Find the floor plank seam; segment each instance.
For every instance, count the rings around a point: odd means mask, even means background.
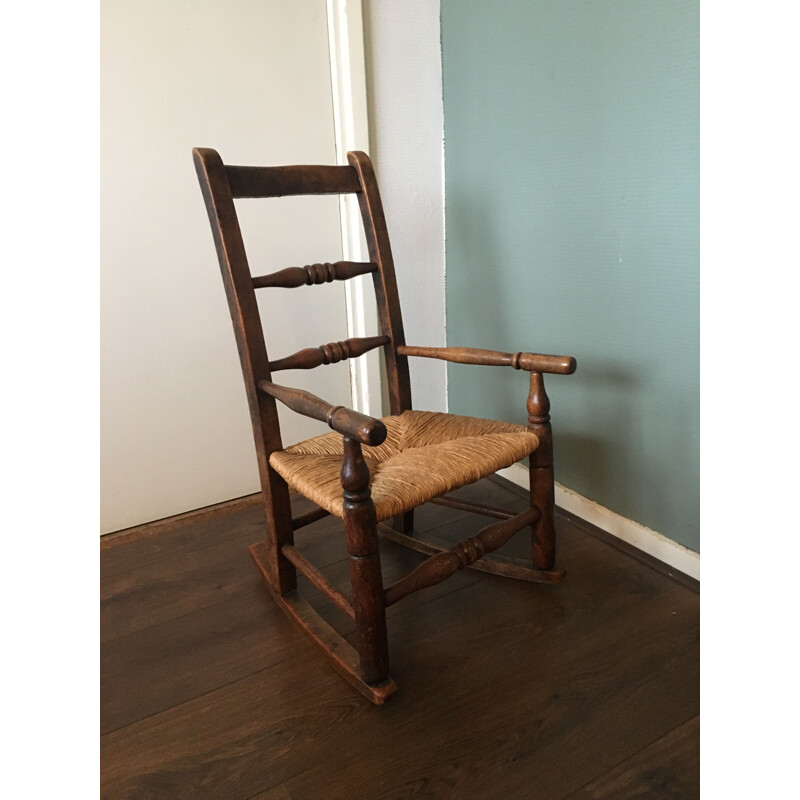
[[[201,606],[197,606],[185,613],[162,620],[155,624],[119,635],[115,635],[108,638],[101,638],[101,646],[117,641],[126,637],[136,635],[152,628],[156,628],[160,625],[173,622],[189,616],[199,611],[213,608],[232,599],[239,597],[253,588],[252,584],[243,587],[238,591],[233,592],[220,599]],[[327,569],[347,562],[348,556],[344,556],[335,560],[321,564],[319,569]],[[142,569],[138,566],[113,577],[118,577]],[[263,579],[262,581],[254,571],[253,576],[254,582],[263,587]],[[432,531],[453,523],[447,522],[428,530]],[[403,552],[403,547],[397,544],[398,552]],[[101,602],[111,599],[112,595],[106,598],[102,598]],[[444,596],[451,592],[447,592],[439,596]],[[480,575],[480,580],[487,576]],[[268,596],[268,589],[264,588]],[[302,550],[302,544],[298,549]],[[425,557],[421,556],[421,562]]]
[[[278,667],[293,659],[293,655],[289,654],[280,660],[224,683],[218,684],[214,688],[170,706],[110,730],[104,731],[101,735],[101,740],[113,734],[131,727],[135,726],[166,713],[179,709],[187,704],[194,703],[221,690],[228,688],[268,670]]]
[[[108,644],[119,641],[127,637],[139,635],[146,631],[187,618],[200,611],[206,611],[238,598],[242,595],[253,590],[253,585],[263,586],[263,582],[254,574],[253,576],[254,580],[250,585],[244,586],[240,590],[227,594],[219,599],[203,605],[194,606],[192,609],[178,615],[168,617],[155,623],[120,635],[116,635],[109,638],[101,638],[101,647]]]
[[[111,549],[120,545],[148,538],[153,535],[163,534],[186,526],[217,518],[228,513],[245,510],[259,504],[261,499],[261,492],[200,508],[119,530],[100,535],[101,549]]]
[[[699,713],[693,713],[684,720],[637,749],[621,759],[611,767],[598,774],[576,789],[561,797],[559,800],[568,800],[586,789],[586,787],[608,775],[617,769],[626,762],[645,751],[672,734],[677,730],[699,716]]]
[[[557,510],[561,552],[573,574],[552,597],[548,588],[531,598],[528,585],[466,570],[387,609],[391,673],[403,691],[386,709],[374,709],[316,654],[308,637],[283,615],[247,553],[247,545],[260,538],[257,509],[219,514],[212,523],[187,521],[184,528],[104,553],[115,567],[164,551],[157,568],[140,564],[104,584],[110,592],[101,613],[111,639],[104,640],[102,708],[102,797],[228,797],[243,800],[286,800],[290,797],[521,797],[580,800],[588,798],[690,796],[698,785],[697,618],[699,598],[694,591]],[[299,546],[340,590],[349,592],[348,560],[337,525],[322,520],[296,533]],[[428,533],[457,542],[480,525],[476,514],[428,507],[417,515],[419,539]],[[352,646],[356,634],[351,621],[303,578],[298,590]],[[426,558],[383,539],[380,544],[386,583],[400,577]],[[528,497],[497,480],[462,496],[502,507],[519,508]],[[527,560],[530,548],[523,532],[509,545],[508,554]],[[184,549],[216,539],[186,559]]]
[[[173,705],[147,715],[124,725],[108,730],[102,731],[101,738],[165,713],[197,700],[224,688],[234,685],[242,680],[250,678],[264,671],[278,667],[294,657],[289,655],[269,665],[247,673],[207,691]],[[475,582],[467,586],[454,587],[448,591],[441,592],[416,604],[405,609],[401,606],[396,606],[397,610],[387,619],[390,624],[392,619],[399,617],[432,602],[451,595],[457,592],[471,589],[476,583],[484,581],[488,576],[480,575]],[[166,620],[150,627],[117,638],[117,640],[130,636],[134,636],[142,632],[180,619],[202,609],[196,609],[188,614]],[[309,652],[313,646],[306,638],[290,621],[286,620],[289,630],[296,632],[302,642],[309,645]],[[258,583],[265,589],[265,602],[273,602],[268,590],[259,579]],[[230,595],[228,599],[232,599],[245,592]],[[106,640],[103,644],[116,640]],[[204,609],[212,607],[207,605]]]

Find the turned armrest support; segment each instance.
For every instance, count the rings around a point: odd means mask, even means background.
[[[263,380],[258,383],[258,390],[280,401],[293,410],[305,416],[325,422],[335,431],[366,445],[375,446],[380,444],[386,439],[387,433],[385,425],[382,421],[362,414],[342,406],[334,405],[304,390],[282,386],[267,380]]]
[[[573,374],[576,369],[576,359],[570,356],[558,356],[518,352],[514,354],[482,349],[459,347],[422,347],[399,345],[396,352],[401,355],[434,358],[455,363],[494,366],[510,366],[530,372],[561,374]]]

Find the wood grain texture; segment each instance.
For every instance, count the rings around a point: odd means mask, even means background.
[[[699,797],[700,769],[700,729],[699,716],[695,716],[576,792],[570,795],[566,800],[610,800],[623,797],[632,800],[682,800]]]
[[[363,355],[371,350],[389,343],[389,337],[384,336],[370,337],[353,338],[342,341],[333,342],[314,348],[307,348],[286,357],[270,362],[270,368],[272,372],[287,369],[312,369],[322,365],[327,365]]]
[[[392,346],[384,347],[391,414],[396,415],[412,408],[410,380],[407,357],[399,353],[398,347],[405,344],[405,337],[393,258],[387,224],[375,174],[369,157],[363,151],[348,152],[348,161],[357,173],[361,187],[358,197],[370,259],[379,265],[379,270],[373,275],[381,332],[391,338]]]
[[[250,548],[250,553],[263,575],[277,605],[294,624],[305,633],[310,641],[319,651],[330,665],[354,688],[374,704],[381,705],[398,689],[394,681],[384,675],[381,679],[371,675],[372,680],[367,683],[364,666],[365,660],[360,645],[358,650],[352,646],[336,631],[327,622],[304,598],[295,591],[281,595],[273,591],[269,583],[265,560],[266,550],[264,543],[258,543]]]
[[[271,380],[268,354],[251,274],[234,202],[229,174],[218,153],[210,148],[194,148],[193,158],[213,237],[239,355],[256,451],[269,550],[268,566],[272,585],[282,592],[292,591],[296,585],[295,569],[282,555],[280,549],[284,544],[293,544],[289,490],[284,480],[268,465],[271,453],[283,447],[275,398],[258,390],[259,382]],[[246,171],[240,175],[245,183],[267,174],[259,171],[258,176]],[[268,173],[277,175],[294,174],[291,168],[288,173]],[[306,176],[307,170],[300,170]]]
[[[289,267],[264,276],[253,277],[253,288],[295,288],[306,285],[318,285],[336,280],[343,281],[361,275],[373,273],[378,269],[378,265],[373,262],[362,262],[341,261],[332,263],[328,262],[311,264],[301,267]]]
[[[557,516],[560,551],[570,566],[570,581],[549,587],[507,581],[467,570],[388,609],[392,670],[401,690],[380,710],[368,704],[324,662],[279,611],[247,558],[246,544],[261,512],[256,508],[230,515],[235,532],[226,531],[225,516],[196,525],[200,540],[188,549],[204,556],[205,583],[179,577],[185,557],[165,546],[152,552],[162,556],[161,578],[150,563],[139,565],[142,540],[131,542],[131,562],[115,566],[140,596],[135,631],[103,645],[101,702],[107,726],[101,740],[103,798],[219,798],[225,800],[300,798],[362,799],[523,797],[533,799],[698,796],[685,724],[699,713],[698,595]],[[297,546],[314,557],[334,586],[347,587],[350,573],[339,520],[328,516],[299,531]],[[479,531],[486,519],[438,506],[422,506],[416,520],[444,539],[458,541]],[[468,500],[523,510],[527,504],[516,488],[484,480],[455,494]],[[225,563],[218,545],[240,551],[241,591],[223,593],[215,604],[205,603],[216,562],[224,583]],[[405,573],[420,556],[389,544],[381,550],[384,575],[389,581]],[[183,606],[149,587],[173,574],[175,590],[188,595]],[[355,629],[336,608],[322,615],[354,644]],[[530,545],[521,537],[513,537],[501,550],[511,556],[526,556]],[[163,535],[187,543],[195,526],[186,527]],[[660,787],[680,787],[681,795],[656,794]],[[124,546],[102,551],[101,558],[124,553]],[[447,513],[453,522],[437,526]]]
[[[421,589],[428,588],[447,579],[458,570],[474,564],[486,554],[493,552],[506,543],[511,536],[525,526],[530,524],[538,515],[536,508],[530,508],[516,516],[485,527],[474,536],[463,540],[447,550],[435,553],[416,569],[386,589],[386,604],[390,605]]]
[[[397,349],[400,355],[439,359],[453,363],[492,366],[509,366],[519,370],[568,375],[575,372],[577,365],[575,357],[549,355],[520,352],[510,353],[476,348],[458,347],[427,347],[400,345]]]
[[[377,533],[376,515],[370,489],[370,472],[363,455],[361,444],[353,439],[344,436],[342,465],[340,474],[343,493],[342,517],[349,560],[352,594],[361,676],[366,684],[382,684],[387,681],[389,666],[384,590]]]
[[[500,560],[492,565],[494,574],[522,576],[531,581],[556,582],[564,573],[554,569],[555,537],[553,506],[553,479],[547,411],[537,412],[533,391],[534,377],[545,371],[569,373],[575,370],[574,358],[459,348],[406,348],[392,250],[377,180],[369,157],[361,151],[348,152],[348,166],[245,167],[224,165],[219,154],[210,148],[195,148],[193,158],[212,231],[235,334],[250,412],[264,503],[266,541],[249,548],[279,605],[307,634],[318,637],[315,644],[362,693],[376,701],[375,686],[388,682],[388,651],[385,608],[386,601],[377,536],[375,509],[370,494],[369,476],[360,445],[380,445],[388,436],[384,422],[328,402],[305,391],[274,384],[271,372],[283,369],[309,369],[362,355],[377,347],[383,347],[391,415],[398,415],[412,408],[407,355],[421,355],[464,363],[500,364],[530,371],[532,391],[528,403],[530,428],[546,437],[541,454],[532,455],[531,503],[525,514],[531,525],[533,570]],[[344,436],[344,456],[342,464],[343,518],[350,570],[352,603],[294,545],[294,532],[315,517],[292,518],[288,484],[270,465],[282,445],[276,399],[298,413],[320,420]],[[252,278],[236,210],[235,198],[356,192],[370,256],[370,262],[321,262],[301,267],[290,267],[266,276]],[[255,289],[268,286],[298,287],[361,275],[372,272],[382,336],[349,339],[303,350],[275,361],[268,357]],[[391,588],[390,596],[395,601],[418,589],[435,585],[504,543],[522,523],[517,519],[498,523],[440,553]],[[298,570],[341,611],[355,619],[361,685],[356,681],[349,662],[338,661],[335,635],[315,622],[296,598]],[[408,508],[393,521],[401,533],[413,532],[414,512]],[[470,481],[470,472],[465,470],[462,481]]]
[[[567,573],[561,569],[542,570],[530,567],[530,561],[496,554],[492,554],[465,564],[468,569],[528,582],[541,583],[558,583]],[[380,534],[390,541],[431,556],[446,555],[464,543],[457,542],[453,544],[429,533],[412,536],[403,534],[380,522],[378,528]],[[396,602],[395,589],[391,592],[392,602]]]
[[[350,166],[308,166],[304,165],[265,167],[241,166],[226,165],[227,178],[234,198],[272,197],[311,194],[341,194],[361,191],[358,176]]]
[[[513,512],[500,508],[474,503],[456,498],[451,495],[445,495],[440,497],[432,499],[430,502],[435,504],[480,514],[501,519],[508,519],[514,516]]]
[[[352,604],[343,593],[334,587],[324,576],[320,570],[301,553],[296,547],[285,545],[282,549],[285,556],[306,579],[349,617],[354,618],[355,614]]]
[[[284,386],[265,380],[258,383],[259,391],[277,399],[296,412],[327,423],[331,429],[369,445],[378,445],[386,439],[387,431],[383,422],[339,405],[334,405],[304,390]]]

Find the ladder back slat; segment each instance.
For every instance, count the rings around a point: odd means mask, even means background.
[[[311,369],[321,365],[325,365],[360,356],[373,349],[389,343],[391,337],[385,336],[354,338],[322,345],[316,348],[307,348],[281,359],[270,362],[270,368],[272,372],[288,369]]]
[[[300,267],[290,267],[266,275],[253,278],[253,288],[294,288],[306,285],[314,285],[331,282],[335,280],[345,280],[358,276],[373,273],[379,268],[376,262],[362,262],[341,261],[333,263],[317,263]]]
[[[312,166],[298,165],[294,166],[266,167],[226,166],[228,180],[233,198],[248,198],[314,194],[334,194],[357,193],[362,189],[356,169],[349,166]]]

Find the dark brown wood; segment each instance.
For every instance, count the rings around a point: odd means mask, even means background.
[[[320,508],[316,508],[292,518],[292,526],[295,531],[312,523],[329,515],[330,513],[326,509]]]
[[[355,614],[353,606],[347,598],[333,586],[315,566],[293,546],[285,545],[282,551],[284,555],[296,568],[306,578],[341,610],[350,617],[355,619]]]
[[[392,517],[392,524],[396,531],[410,535],[413,532],[415,524],[415,513],[413,509]]]
[[[468,566],[505,544],[511,536],[522,528],[532,523],[538,515],[537,509],[531,508],[507,520],[489,525],[476,535],[460,542],[447,551],[434,555],[406,576],[385,589],[386,606],[388,606],[419,590],[432,586],[445,580],[458,570]]]
[[[700,722],[698,714],[577,791],[565,800],[617,800],[621,798],[699,798],[700,774]]]
[[[273,597],[287,617],[309,636],[312,642],[326,659],[349,683],[374,704],[381,705],[397,690],[396,684],[387,675],[382,681],[368,682],[363,677],[364,655],[357,651],[320,616],[296,591],[285,595],[279,595],[272,590],[266,571],[266,547],[262,542],[250,547],[251,556],[264,576],[268,587],[273,593]]]
[[[226,170],[231,192],[234,198],[251,198],[314,194],[339,194],[360,192],[359,178],[351,167],[343,166],[308,166],[304,165],[267,167],[237,166],[227,165]]]
[[[247,558],[239,559],[240,574],[251,573],[238,592],[224,597],[209,605],[202,605],[205,598],[186,590],[186,581],[191,579],[191,572],[184,575],[184,593],[189,599],[186,612],[166,617],[154,591],[148,592],[143,570],[137,572],[140,591],[150,596],[150,607],[154,612],[146,625],[135,630],[126,619],[123,628],[131,628],[132,632],[103,642],[101,646],[101,733],[106,734],[158,713],[169,707],[202,695],[229,681],[246,677],[259,668],[266,669],[293,654],[285,639],[264,647],[265,630],[283,622],[280,611],[274,603],[265,603],[263,588],[253,581],[253,572]],[[246,549],[240,549],[239,556],[246,556]],[[198,604],[194,610],[190,605],[193,599]],[[217,572],[220,579],[225,580],[223,572]]]
[[[532,568],[527,561],[494,553],[466,565],[468,569],[526,582],[551,584],[558,583],[567,573],[560,569],[546,570]],[[449,552],[454,545],[430,533],[412,537],[380,522],[377,529],[384,537],[397,544],[428,555],[433,555]]]
[[[503,509],[472,504],[465,498],[444,498],[440,503],[458,510],[482,513],[503,520],[459,544],[451,543],[432,552],[449,553],[433,559],[391,590],[392,601],[406,595],[410,587],[443,580],[460,565],[537,583],[558,582],[564,573],[553,568],[555,539],[551,432],[541,372],[568,374],[576,369],[573,357],[457,348],[406,347],[395,272],[387,225],[372,164],[363,152],[348,153],[349,166],[305,166],[269,167],[225,166],[216,151],[196,148],[193,156],[212,229],[240,357],[255,441],[266,524],[266,543],[251,550],[274,595],[281,606],[334,662],[336,657],[333,634],[317,625],[296,599],[298,568],[332,606],[354,618],[360,669],[341,663],[336,667],[370,699],[384,696],[373,687],[389,686],[385,596],[381,574],[375,515],[361,444],[377,446],[388,436],[384,422],[327,402],[309,392],[274,384],[271,373],[283,369],[308,369],[357,357],[379,346],[384,350],[391,413],[396,415],[412,408],[407,356],[426,356],[460,363],[505,365],[531,371],[531,394],[528,401],[529,427],[539,436],[540,447],[531,457],[531,500],[527,516],[539,518],[533,526],[533,569],[505,555],[469,562],[492,549],[519,520]],[[369,252],[370,262],[321,262],[253,278],[249,269],[233,198],[339,193],[357,193]],[[344,524],[353,603],[323,575],[304,548],[302,554],[294,548],[294,530],[321,520],[325,513],[311,508],[292,518],[288,485],[270,466],[270,454],[283,448],[276,407],[278,400],[297,412],[322,421],[345,437],[341,477],[344,494]],[[382,335],[334,342],[269,361],[255,294],[255,288],[313,285],[372,273]],[[414,510],[410,509],[394,519],[399,541],[407,544],[414,529]]]
[[[389,343],[389,337],[385,336],[353,338],[342,341],[334,342],[314,348],[307,348],[281,359],[270,362],[270,368],[272,372],[288,369],[311,369],[323,365],[333,364],[345,360],[358,357],[376,348]]]
[[[334,405],[304,390],[279,385],[269,381],[262,381],[257,385],[260,391],[277,399],[296,412],[317,420],[325,422],[335,431],[355,439],[362,443],[374,446],[380,444],[386,439],[387,431],[383,422],[338,405]]]
[[[296,588],[296,575],[293,567],[281,553],[281,546],[293,543],[289,494],[287,484],[269,465],[270,454],[282,446],[276,403],[273,397],[257,389],[259,381],[270,380],[271,376],[262,325],[227,171],[218,153],[212,149],[196,148],[192,154],[211,226],[239,353],[252,425],[263,498],[267,540],[269,544],[267,561],[271,584],[281,594]]]
[[[256,798],[354,798],[376,800],[413,796],[551,800],[623,797],[697,797],[698,791],[696,717],[699,711],[699,596],[557,515],[560,554],[570,566],[570,580],[554,587],[530,586],[464,570],[443,583],[391,607],[392,670],[402,689],[380,709],[374,709],[310,647],[271,600],[249,561],[246,547],[260,522],[259,509],[249,508],[169,531],[101,551],[101,562],[110,557],[133,577],[129,586],[147,601],[140,614],[154,623],[103,646],[101,666],[101,797],[113,800],[143,798],[252,800]],[[170,540],[180,540],[192,553],[207,550],[210,569],[219,559],[218,541],[240,557],[243,590],[187,614],[182,608],[165,617],[160,575],[139,562],[144,544],[166,554]],[[324,574],[344,591],[349,585],[347,560],[337,536],[324,535],[314,562],[338,563]],[[469,488],[468,499],[518,507],[522,496],[485,479]],[[191,609],[196,586],[178,549],[161,564],[171,570]],[[382,541],[382,560],[387,576],[419,557],[410,551]],[[460,539],[485,520],[455,511],[439,535]],[[309,541],[340,522],[329,517],[304,532]],[[325,617],[328,624],[350,631],[352,624],[333,608]],[[513,537],[503,549],[527,556],[527,537]],[[447,508],[422,506],[419,519],[442,518]],[[127,568],[117,560],[130,550]]]
[[[430,502],[447,507],[454,508],[501,519],[509,519],[515,516],[514,512],[508,510],[471,502],[450,496],[451,495],[445,495],[440,497],[432,499]]]
[[[521,352],[511,353],[473,348],[459,347],[423,347],[400,345],[397,348],[398,353],[403,355],[438,359],[454,363],[493,366],[511,366],[515,369],[557,374],[574,374],[577,365],[575,358],[568,356],[556,356]]]
[[[377,523],[369,486],[370,476],[359,441],[345,436],[341,480],[343,491],[343,517],[350,568],[353,600],[362,678],[368,684],[376,685],[388,680],[388,647],[385,610],[385,601],[377,536]]]
[[[102,535],[100,541],[102,549],[110,548],[161,533],[184,527],[189,522],[201,522],[225,514],[260,505],[261,501],[261,493],[256,493],[194,510]]]
[[[591,523],[564,509],[556,507],[556,513],[577,528],[630,556],[636,560],[661,573],[683,586],[698,594],[700,590],[700,580],[676,569],[665,562]]]
[[[545,390],[543,376],[538,372],[530,372],[530,388],[527,404],[529,429],[539,438],[539,445],[529,458],[530,503],[541,512],[539,518],[532,528],[532,559],[535,566],[543,570],[552,570],[555,563],[555,529],[554,525],[555,501],[553,463],[552,430],[550,420],[550,402]]]
[[[378,263],[379,271],[373,274],[381,332],[391,337],[391,346],[384,347],[391,414],[398,415],[412,407],[410,382],[407,357],[399,353],[398,348],[405,344],[405,339],[392,253],[384,212],[372,164],[367,155],[361,151],[348,152],[348,161],[358,174],[361,187],[358,197],[371,261]]]
[[[263,276],[253,277],[253,288],[267,288],[271,287],[290,288],[295,288],[306,285],[317,285],[331,282],[335,280],[343,281],[354,277],[375,272],[378,268],[377,263],[369,262],[340,261],[333,263],[317,263],[300,267],[291,267]]]

